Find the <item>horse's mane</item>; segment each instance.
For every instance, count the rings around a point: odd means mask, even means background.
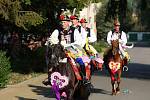
[[[112,50],[111,50],[113,55],[115,55],[115,54],[120,52],[118,52],[119,50],[119,40],[117,39],[115,40],[114,40],[110,43],[112,44],[111,47],[112,45]]]
[[[55,67],[55,63],[58,63],[60,59],[62,59],[66,57],[65,54],[63,47],[61,44],[52,44],[54,45],[49,45],[48,48],[48,55],[47,55],[49,59],[49,64],[53,65],[53,63]]]
[[[111,47],[108,48],[106,52],[105,52],[103,56],[104,56],[103,61],[104,59],[104,64],[107,68],[108,66],[109,61],[108,63],[109,59],[110,59],[114,57],[114,55],[116,52],[119,53],[119,43],[118,45],[119,41],[117,40],[115,40],[110,43],[112,43]],[[114,48],[115,48],[115,49],[114,50]]]

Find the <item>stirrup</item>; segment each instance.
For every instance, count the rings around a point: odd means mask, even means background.
[[[127,66],[123,66],[123,71],[128,71],[128,67]]]
[[[91,84],[91,82],[89,80],[85,79],[83,79],[83,83],[84,85]]]
[[[42,81],[43,84],[47,86],[47,85],[51,85],[50,81],[44,81],[46,80]]]

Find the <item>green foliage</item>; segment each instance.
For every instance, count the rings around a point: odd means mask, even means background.
[[[21,0],[23,1],[15,0],[1,0],[0,3],[0,16],[1,14],[0,18],[1,17],[10,22],[18,26],[18,27],[25,28],[23,29],[28,30],[28,28],[32,26],[36,26],[43,23],[44,22],[44,18],[39,14],[33,11],[20,11],[24,9],[22,7],[23,3],[26,5],[31,5],[31,1],[29,0]]]
[[[0,0],[0,13],[1,17],[5,19],[6,20],[10,19],[9,18],[9,11],[11,10],[12,2],[11,0]]]
[[[102,2],[102,6],[96,16],[97,28],[97,36],[98,40],[105,40],[106,38],[107,33],[113,28],[113,20],[106,20],[107,6],[108,0]]]
[[[20,52],[16,57],[15,59],[12,59],[12,68],[14,72],[18,72],[20,73],[27,74],[33,72],[42,72],[46,66],[45,57],[45,47],[37,48],[37,49],[32,51],[29,49],[25,47],[22,47],[22,49],[18,51],[20,51]]]
[[[23,3],[27,5],[31,5],[31,0],[22,0]]]
[[[26,30],[28,30],[28,28],[32,26],[36,26],[43,23],[44,22],[44,18],[43,18],[38,14],[36,12],[30,11],[20,11],[17,17],[16,18],[16,22],[15,22],[18,27],[22,27]]]
[[[107,43],[103,41],[99,41],[93,45],[96,50],[100,53],[104,51],[103,50],[105,47],[106,49]]]
[[[0,87],[5,87],[7,84],[10,77],[11,76],[9,76],[11,71],[11,67],[10,63],[9,58],[6,57],[6,52],[0,51]]]
[[[34,52],[34,59],[35,63],[33,65],[33,70],[36,72],[43,72],[44,70],[45,67],[46,69],[46,61],[45,56],[46,46],[39,48]]]

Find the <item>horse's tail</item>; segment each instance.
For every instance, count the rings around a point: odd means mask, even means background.
[[[131,46],[126,45],[122,47],[126,48],[129,48],[130,49],[134,47],[134,46],[133,42]]]

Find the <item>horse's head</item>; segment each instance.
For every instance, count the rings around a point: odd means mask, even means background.
[[[63,47],[61,44],[53,44],[55,45],[50,45],[48,48],[48,52],[49,64],[53,67],[57,67],[59,64],[59,60],[65,58],[65,55]]]
[[[111,42],[112,46],[112,53],[113,55],[117,54],[117,53],[119,49],[119,40],[117,38],[116,40],[112,40]]]

